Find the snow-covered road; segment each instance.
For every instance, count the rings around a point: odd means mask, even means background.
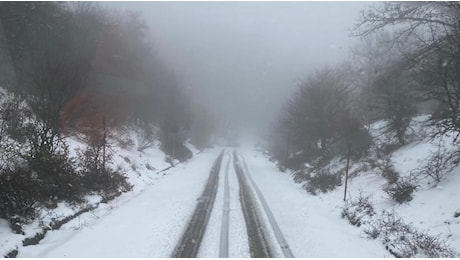
[[[64,225],[61,230],[49,232],[39,245],[21,248],[18,257],[170,257],[181,238],[187,226],[208,179],[211,167],[222,149],[212,149],[202,153],[187,163],[171,170],[169,174],[155,184],[138,195],[122,204],[117,205],[107,214],[76,228],[75,223]],[[244,172],[254,180],[250,186],[254,194],[256,185],[265,199],[278,227],[294,256],[299,257],[383,257],[388,255],[383,247],[377,242],[363,238],[357,229],[347,224],[338,214],[339,209],[331,207],[330,203],[307,193],[298,185],[294,183],[289,175],[281,172],[261,154],[251,149],[237,149],[241,161],[245,163]],[[232,150],[227,149],[220,168],[218,187],[211,214],[197,256],[202,257],[219,257],[219,253],[224,210],[225,165],[231,165],[228,169],[229,220],[228,241],[228,257],[250,257],[248,233],[240,201],[240,189],[233,162]],[[268,217],[258,196],[254,196],[270,248],[272,256],[283,257],[283,252]]]
[[[221,149],[204,151],[189,162],[170,170],[169,174],[160,181],[134,198],[115,208],[107,215],[84,226],[75,228],[72,224],[64,225],[61,230],[49,232],[46,237],[38,245],[21,248],[18,257],[170,257],[196,204],[196,200],[200,195],[208,177],[211,166]]]
[[[264,196],[291,250],[295,257],[309,258],[336,257],[381,257],[385,257],[389,255],[377,241],[363,238],[359,231],[344,220],[340,218],[340,208],[336,208],[330,201],[322,200],[321,196],[311,196],[286,173],[281,172],[259,152],[246,148],[238,151],[246,161],[249,173]],[[337,201],[342,200],[338,196]]]

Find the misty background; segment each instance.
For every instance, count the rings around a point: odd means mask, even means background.
[[[368,6],[370,2],[103,2],[101,6],[116,10],[130,10],[141,13],[145,18],[150,30],[155,49],[175,75],[194,97],[199,100],[222,121],[235,127],[243,127],[247,130],[259,131],[269,125],[286,100],[298,86],[298,84],[317,68],[339,62],[349,55],[350,49],[360,39],[350,36],[350,30],[356,22],[360,12]]]

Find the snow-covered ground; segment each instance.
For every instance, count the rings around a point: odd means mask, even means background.
[[[168,171],[168,174],[133,197],[129,194],[123,195],[103,207],[99,207],[95,212],[87,213],[63,226],[60,230],[49,232],[45,238],[38,245],[25,247],[20,249],[19,257],[169,257],[173,250],[192,211],[206,181],[212,164],[220,150],[209,150],[201,153],[195,158]]]
[[[135,184],[134,190],[124,194],[114,200],[76,218],[55,231],[50,231],[38,245],[19,248],[19,257],[170,257],[196,205],[197,199],[203,190],[213,163],[222,149],[218,147],[198,154],[192,159],[158,175],[159,168],[167,166],[157,148],[142,153],[131,150],[120,151],[116,153],[117,163],[138,173],[131,176],[129,180]],[[369,239],[362,229],[351,225],[341,217],[343,203],[343,186],[325,194],[311,195],[287,173],[282,172],[260,152],[249,146],[236,148],[246,163],[249,173],[263,194],[281,230],[295,257],[393,257],[378,239]],[[404,222],[448,241],[453,249],[460,253],[460,217],[454,217],[455,212],[460,212],[460,205],[457,200],[460,196],[460,168],[456,168],[440,183],[434,186],[426,181],[420,183],[412,201],[402,204],[392,201],[383,190],[385,179],[378,174],[363,172],[350,179],[347,198],[356,198],[359,194],[370,195],[376,211],[389,210],[404,218]],[[225,167],[229,161],[230,212],[229,257],[249,257],[248,238],[240,203],[238,181],[231,161],[233,148],[228,148],[221,166],[218,189],[211,216],[198,253],[198,257],[218,257],[223,208]],[[425,161],[436,146],[432,143],[419,139],[393,152],[391,158],[394,167],[402,176],[406,176]],[[20,241],[20,235],[11,235],[5,222],[0,220],[0,249]],[[69,205],[60,205],[60,211],[69,210]],[[271,244],[277,244],[270,230]],[[282,256],[279,248],[274,250],[276,256]],[[90,198],[97,202],[99,198]]]
[[[143,191],[127,193],[108,203],[100,206],[93,212],[85,213],[55,231],[50,231],[38,245],[19,248],[19,257],[169,257],[177,243],[203,189],[213,162],[221,150],[216,148],[201,153],[195,158],[168,171],[168,174],[145,186]],[[296,257],[380,257],[389,255],[377,242],[362,238],[359,231],[342,220],[337,213],[341,210],[331,203],[326,203],[317,197],[308,194],[286,174],[279,172],[276,167],[258,152],[250,149],[244,149],[240,152],[246,160],[250,173],[266,198],[293,252]],[[246,228],[239,200],[239,188],[234,168],[231,163],[229,168],[230,204],[230,214],[229,249],[230,257],[249,257]],[[219,244],[223,199],[223,186],[225,166],[230,158],[230,153],[226,153],[222,164],[219,182],[219,187],[212,213],[198,256],[203,257],[217,257],[219,252]]]
[[[112,163],[114,168],[120,167],[129,181],[133,186],[132,190],[127,192],[107,203],[101,203],[102,199],[99,195],[86,196],[87,203],[80,205],[71,205],[61,202],[55,210],[44,209],[39,212],[39,216],[31,223],[23,227],[24,234],[15,234],[10,228],[6,220],[0,219],[0,256],[3,256],[15,248],[19,250],[19,257],[24,256],[35,256],[42,255],[47,252],[52,248],[57,247],[81,231],[87,228],[92,228],[103,219],[110,216],[119,208],[123,208],[137,197],[156,186],[158,182],[166,179],[177,170],[190,162],[183,164],[177,164],[174,168],[164,171],[163,170],[171,167],[170,163],[166,162],[165,155],[159,148],[159,142],[141,152],[137,150],[136,134],[131,131],[124,134],[123,137],[131,140],[133,142],[123,148],[117,145],[112,148],[113,155],[113,159]],[[24,239],[34,237],[37,233],[41,233],[44,227],[54,220],[60,220],[72,215],[90,205],[97,207],[96,209],[81,215],[64,225],[58,231],[49,231],[46,235],[44,240],[40,241],[39,245],[22,247],[22,242]],[[85,149],[85,144],[75,138],[66,138],[66,142],[69,146],[69,151],[71,156],[76,157],[78,152]],[[188,145],[194,154],[193,160],[200,157],[199,151]],[[133,218],[134,223],[136,223],[135,218]],[[74,250],[78,251],[85,252],[80,250]]]
[[[286,173],[282,173],[259,152],[247,148],[240,150],[240,154],[245,158],[251,175],[266,199],[295,257],[388,257],[389,253],[378,243],[363,237],[358,230],[339,217],[343,201],[339,193],[323,199],[323,196],[313,196],[309,194]]]
[[[460,167],[457,166],[447,173],[443,179],[438,183],[429,178],[420,178],[415,182],[418,186],[411,201],[399,204],[390,199],[388,195],[383,191],[383,186],[386,182],[381,176],[370,173],[362,174],[357,177],[350,180],[349,187],[349,196],[356,197],[361,193],[365,196],[370,196],[376,210],[380,212],[384,210],[394,213],[402,218],[406,224],[407,223],[421,231],[425,231],[431,235],[447,241],[448,245],[460,254],[460,217],[455,217],[456,212],[460,212],[460,188]],[[393,152],[390,158],[391,162],[398,173],[404,177],[408,177],[424,164],[429,161],[431,155],[439,150],[437,145],[441,142],[445,148],[444,153],[446,155],[456,150],[452,143],[453,136],[446,135],[435,139],[419,138]],[[419,137],[423,137],[430,131],[430,127],[424,126],[424,121],[429,118],[425,115],[414,118],[411,126],[412,130]],[[335,192],[326,195],[327,197],[332,196]]]
[[[229,258],[243,258],[250,257],[248,245],[248,240],[245,222],[239,199],[239,186],[232,160],[230,161],[229,170],[229,187],[230,199],[229,230]],[[227,152],[222,163],[219,181],[219,186],[214,204],[213,210],[197,256],[202,258],[206,257],[210,257],[214,258],[219,256],[219,245],[224,202],[224,184],[225,168],[231,157],[230,150],[227,149]]]
[[[296,184],[289,173],[282,173],[261,153],[249,146],[244,149],[240,149],[240,153],[246,158],[250,172],[264,194],[293,252],[296,257],[394,257],[385,248],[381,241],[369,239],[363,231],[363,227],[357,228],[349,224],[347,220],[341,218],[341,213],[344,206],[343,197],[344,187],[340,186],[331,192],[314,196],[304,190],[301,184]],[[460,167],[456,167],[438,184],[428,178],[417,179],[417,188],[413,195],[413,200],[400,204],[392,200],[383,190],[386,181],[381,175],[371,172],[361,172],[349,180],[347,197],[353,199],[361,195],[370,197],[375,209],[379,214],[383,211],[392,212],[406,223],[439,239],[447,241],[447,245],[458,253],[460,252],[460,204],[458,198],[460,198]],[[411,128],[415,138],[406,145],[396,150],[390,154],[390,161],[400,176],[407,177],[423,164],[427,162],[432,154],[437,151],[437,143],[442,142],[446,149],[446,154],[456,149],[451,143],[453,136],[446,136],[432,140],[423,137],[431,130],[423,124],[428,116],[419,116],[412,121]],[[371,133],[375,136],[379,136],[382,122],[378,122],[372,126]],[[360,165],[352,163],[351,168],[355,169]],[[386,138],[382,136],[377,138]]]

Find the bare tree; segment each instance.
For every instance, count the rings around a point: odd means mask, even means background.
[[[33,151],[45,149],[52,153],[58,146],[58,138],[61,120],[61,111],[68,101],[84,88],[91,68],[91,61],[97,41],[97,29],[103,23],[99,17],[99,13],[87,7],[83,9],[77,7],[73,12],[63,3],[23,2],[25,3],[12,2],[3,4],[0,8],[0,15],[4,30],[8,50],[10,54],[15,71],[16,83],[13,90],[25,99],[34,112],[36,117],[40,122],[32,133],[33,137],[29,140]]]
[[[356,132],[361,128],[361,123],[352,113],[350,105],[349,87],[342,82],[340,74],[335,71],[326,68],[318,72],[303,83],[293,97],[287,107],[285,116],[280,120],[286,129],[285,133],[290,146],[300,151],[307,160],[328,152],[331,147],[331,144]]]
[[[374,103],[370,106],[377,114],[381,118],[387,120],[387,123],[385,127],[387,132],[395,134],[399,144],[404,145],[406,141],[406,132],[412,118],[416,114],[415,102],[416,102],[414,89],[414,85],[410,78],[405,68],[405,64],[397,63],[381,72],[376,78],[372,84],[372,91],[375,96]]]
[[[436,100],[438,105],[437,111],[432,118],[432,123],[439,127],[435,135],[443,134],[450,131],[460,134],[460,23],[460,2],[385,2],[362,12],[361,18],[355,30],[356,34],[362,36],[368,35],[384,28],[392,28],[395,32],[395,36],[392,42],[395,47],[399,49],[416,81],[420,84],[419,90],[426,100]]]

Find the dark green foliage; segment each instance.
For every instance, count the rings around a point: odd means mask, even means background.
[[[16,249],[14,250],[13,250],[7,253],[4,257],[7,258],[16,258],[16,257],[18,254],[18,250]]]
[[[392,184],[390,184],[385,188],[385,192],[394,200],[399,203],[403,203],[412,200],[412,195],[415,190],[417,186],[407,179],[401,178],[401,179]]]
[[[21,168],[10,170],[3,171],[0,175],[0,218],[8,220],[11,226],[17,233],[21,233],[22,231],[16,227],[19,223],[24,223],[26,219],[30,219],[35,217],[37,203],[35,199],[35,182],[31,172]]]
[[[391,167],[392,168],[386,168],[382,169],[382,175],[387,181],[389,185],[395,184],[398,181],[399,177],[399,173],[397,172]]]
[[[386,180],[388,185],[392,185],[396,183],[399,180],[400,176],[398,172],[395,169],[391,161],[390,157],[387,156],[377,162],[373,162],[381,174]]]
[[[334,190],[336,187],[341,185],[341,176],[339,172],[335,173],[331,173],[326,170],[322,169],[309,176],[308,179],[306,186],[306,190],[311,193],[317,195],[318,191],[323,193]]]
[[[160,134],[161,148],[165,153],[171,157],[180,161],[185,161],[193,156],[192,152],[184,145],[185,141],[185,129],[176,122],[167,120],[163,123],[160,130]]]
[[[48,230],[49,229],[46,229],[42,232],[38,232],[35,236],[28,238],[24,239],[23,242],[23,246],[27,246],[34,245],[38,244],[45,236]]]
[[[381,119],[388,120],[384,130],[389,133],[394,133],[400,145],[406,144],[406,133],[412,118],[416,112],[415,106],[414,89],[413,84],[405,71],[405,64],[392,64],[390,67],[385,69],[384,72],[377,76],[372,85],[372,91],[375,96],[375,101],[370,107],[376,111],[377,116]]]
[[[367,132],[352,110],[351,86],[344,80],[340,71],[326,68],[311,76],[300,85],[298,91],[294,94],[276,123],[271,138],[270,151],[274,158],[278,160],[281,166],[298,170],[306,162],[310,162],[320,157],[329,158],[346,154],[348,143],[358,144],[356,155],[365,154],[370,140]]]
[[[141,149],[147,148],[155,137],[152,129],[159,127],[167,131],[162,138],[163,149],[181,161],[191,157],[191,152],[185,147],[186,133],[171,130],[168,122],[175,122],[177,129],[184,129],[188,122],[188,101],[177,81],[151,49],[151,43],[147,41],[145,24],[141,17],[133,13],[128,15],[108,14],[91,3],[41,2],[0,2],[0,67],[7,63],[8,70],[1,68],[0,72],[13,74],[12,81],[8,83],[7,95],[2,93],[0,139],[1,156],[0,179],[0,218],[6,218],[15,230],[20,233],[20,225],[35,217],[38,207],[55,208],[60,200],[79,204],[87,193],[99,193],[106,201],[131,188],[124,175],[119,169],[112,169],[111,156],[105,134],[102,139],[100,128],[90,132],[85,130],[104,120],[104,131],[140,120],[147,131]],[[72,133],[84,133],[89,140],[87,149],[79,154],[78,158],[70,158],[64,135],[70,134],[63,128],[71,128]],[[115,101],[120,111],[94,109],[88,105],[87,100]],[[126,101],[126,106],[118,106],[120,100]],[[122,90],[128,90],[133,96],[128,96]]]
[[[132,186],[127,182],[126,178],[119,169],[114,170],[111,166],[112,164],[112,155],[111,148],[107,141],[104,133],[100,133],[99,138],[95,136],[87,142],[88,144],[87,148],[82,152],[78,152],[78,172],[81,177],[81,184],[84,188],[85,192],[96,192],[105,198],[130,190]]]
[[[36,176],[36,185],[39,190],[35,195],[39,201],[52,206],[58,201],[65,200],[78,202],[81,201],[81,196],[82,192],[78,177],[74,168],[74,163],[69,157],[64,146],[64,151],[51,152],[45,149],[36,151],[28,160],[28,170]]]

